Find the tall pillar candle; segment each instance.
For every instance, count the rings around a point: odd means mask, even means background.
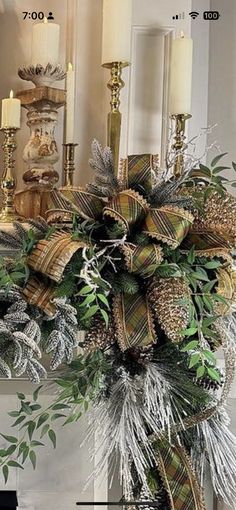
[[[74,123],[75,101],[75,73],[73,67],[71,63],[69,63],[67,72],[66,81],[66,124],[65,126],[66,130],[65,143],[69,144],[70,143],[74,143]]]
[[[114,62],[130,62],[131,31],[132,15],[132,0],[103,0],[103,30],[102,53],[102,64]]]
[[[181,36],[172,41],[171,50],[170,73],[170,83],[169,106],[169,110],[171,114],[191,114],[191,103],[192,81],[192,66],[193,44],[193,39],[185,37],[181,32]]]
[[[35,66],[40,63],[44,68],[49,63],[55,65],[59,64],[59,50],[60,28],[59,24],[52,23],[48,23],[47,18],[44,18],[44,21],[33,25],[32,44],[32,51],[31,64]]]
[[[2,102],[1,128],[20,128],[21,108],[21,101],[18,99],[13,97],[13,92],[11,89],[9,98],[3,99]]]

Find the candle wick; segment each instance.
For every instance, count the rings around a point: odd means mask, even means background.
[[[43,23],[46,24],[48,23],[47,17],[44,17]]]
[[[184,31],[181,30],[180,33],[180,38],[184,38],[185,36]]]
[[[13,90],[11,90],[9,96],[11,99],[14,97],[14,93]]]

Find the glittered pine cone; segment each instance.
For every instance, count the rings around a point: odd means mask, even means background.
[[[225,192],[222,197],[217,191],[211,193],[204,203],[204,215],[195,220],[192,228],[201,231],[211,231],[219,235],[231,246],[235,246],[236,238],[236,198]]]
[[[83,346],[86,352],[92,352],[98,349],[102,350],[108,347],[116,342],[118,338],[116,332],[115,327],[112,320],[110,318],[109,324],[107,328],[102,320],[98,318],[94,318],[92,325],[86,333],[84,341]]]
[[[189,320],[189,314],[187,306],[179,304],[180,299],[187,297],[189,297],[190,293],[189,287],[183,278],[162,278],[154,277],[148,289],[148,300],[156,318],[168,338],[172,341],[177,343],[181,341],[183,337],[182,331],[188,326]]]

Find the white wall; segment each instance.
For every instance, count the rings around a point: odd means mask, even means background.
[[[236,160],[236,150],[235,146],[236,136],[236,42],[236,33],[235,29],[236,23],[236,4],[235,0],[228,0],[225,3],[220,0],[211,0],[211,9],[218,10],[221,14],[219,21],[210,22],[209,63],[209,91],[208,114],[208,125],[218,124],[216,128],[208,140],[210,144],[216,139],[220,146],[221,152],[228,152],[228,158],[224,159],[230,165],[232,160]],[[231,173],[232,177],[235,178],[235,174]]]

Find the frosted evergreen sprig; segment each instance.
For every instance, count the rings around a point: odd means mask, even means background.
[[[22,249],[27,252],[32,249],[37,240],[41,237],[44,237],[49,227],[46,221],[43,218],[39,217],[37,219],[27,221],[32,228],[29,229],[18,222],[13,223],[14,230],[10,233],[2,230],[0,230],[0,243],[6,247],[11,249],[18,250]]]
[[[182,178],[174,181],[164,181],[156,185],[152,190],[148,198],[149,203],[154,207],[159,207],[163,206],[167,204],[174,205],[188,209],[191,209],[193,205],[193,201],[191,197],[182,196],[177,194],[177,192],[183,182]]]
[[[65,358],[66,363],[70,364],[73,359],[74,349],[78,346],[77,331],[77,310],[67,302],[66,299],[55,299],[54,302],[57,307],[57,312],[54,318],[54,327],[48,338],[46,350],[47,353],[52,353],[52,356],[50,368],[55,371]]]
[[[42,377],[46,377],[46,371],[42,365],[38,361],[41,357],[41,351],[39,346],[41,338],[41,333],[40,328],[35,319],[31,317],[27,302],[23,299],[17,287],[7,290],[1,288],[0,295],[0,300],[11,302],[6,312],[0,321],[0,373],[4,376],[10,378],[13,372],[16,376],[20,376],[26,373],[30,380],[35,383],[39,383]]]
[[[94,184],[87,185],[87,188],[90,192],[99,196],[108,197],[112,196],[117,193],[118,187],[118,181],[114,173],[114,167],[112,151],[108,146],[103,149],[97,140],[93,140],[91,148],[92,150],[92,157],[89,161],[90,166],[94,170],[95,174],[95,180]]]

